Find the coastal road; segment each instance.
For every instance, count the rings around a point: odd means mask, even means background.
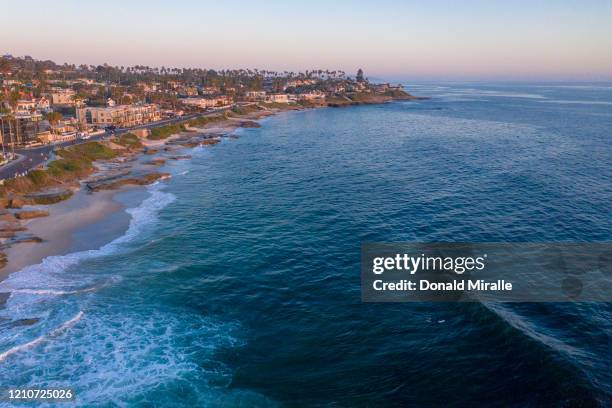
[[[88,138],[40,146],[24,149],[19,149],[14,152],[24,157],[0,167],[0,180],[9,179],[25,173],[35,168],[43,163],[48,159],[50,154],[56,149],[97,140],[103,140],[111,136],[127,133],[133,130],[146,128],[149,129],[190,120],[198,117],[211,115],[230,108],[220,109],[220,110],[202,113],[196,113],[174,118],[128,128],[118,128],[113,132],[106,131],[105,133]]]

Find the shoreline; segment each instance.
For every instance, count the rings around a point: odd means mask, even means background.
[[[202,145],[214,146],[222,137],[228,137],[239,127],[260,127],[255,121],[284,111],[305,109],[271,109],[229,117],[198,127],[194,126],[159,140],[141,139],[142,148],[135,152],[116,145],[112,141],[107,144],[121,152],[112,161],[102,160],[93,163],[96,168],[94,172],[84,177],[79,177],[78,186],[71,186],[71,197],[55,203],[45,204],[26,204],[11,208],[3,209],[2,215],[10,218],[8,230],[20,235],[19,241],[11,242],[11,238],[2,238],[2,248],[6,262],[0,269],[0,282],[29,266],[40,264],[48,256],[59,256],[82,250],[96,249],[124,234],[129,226],[131,216],[126,212],[127,206],[116,199],[118,195],[130,191],[138,190],[143,191],[145,186],[166,177],[166,173],[158,173],[157,168],[164,165],[168,160],[178,160],[191,158],[188,153],[195,145],[189,140],[180,140],[184,138],[203,137]],[[118,225],[106,226],[104,237],[99,242],[91,243],[76,242],[76,235],[98,223],[103,223],[111,217],[122,218]],[[117,172],[127,171],[127,167],[139,177],[134,179],[127,179],[127,183],[108,183],[99,190],[89,188],[92,181],[112,179]],[[16,214],[40,212],[45,215],[23,220],[14,218]],[[164,176],[146,179],[151,174]],[[6,220],[3,227],[7,228]]]
[[[4,279],[11,274],[19,271],[28,266],[41,263],[47,256],[64,255],[77,249],[74,234],[87,227],[102,221],[111,215],[125,210],[125,206],[113,198],[120,191],[104,191],[91,194],[82,189],[69,199],[59,203],[48,206],[49,216],[32,219],[24,223],[29,232],[35,236],[41,238],[42,242],[28,242],[18,243],[9,247],[5,251],[8,261],[5,267],[0,270],[0,280]],[[88,249],[96,249],[97,245],[82,242],[78,244],[79,250]],[[119,230],[127,230],[127,225],[118,226]]]
[[[7,244],[3,243],[6,262],[0,269],[0,281],[25,268],[40,263],[49,256],[63,255],[78,250],[96,249],[124,233],[128,228],[131,217],[125,211],[127,207],[116,199],[117,194],[139,188],[170,176],[166,173],[159,173],[155,170],[170,160],[190,159],[189,150],[197,146],[214,146],[223,137],[238,137],[231,134],[240,127],[260,127],[258,120],[284,112],[337,107],[337,104],[324,106],[298,106],[276,107],[233,115],[229,117],[223,116],[220,120],[195,126],[186,126],[184,130],[159,139],[140,139],[141,148],[136,151],[118,146],[112,141],[108,143],[111,147],[120,151],[119,156],[112,161],[103,160],[93,162],[96,169],[93,173],[78,179],[79,184],[78,188],[72,188],[73,194],[68,198],[58,202],[45,205],[26,205],[18,207],[20,212],[37,211],[48,212],[48,215],[20,221],[19,226],[35,239]],[[103,241],[89,245],[85,242],[75,246],[75,235],[79,232],[116,215],[121,216],[122,220]],[[126,183],[107,181],[117,179],[116,174],[125,170],[129,165],[130,171],[138,174],[140,178],[118,179]],[[101,178],[105,183],[100,190],[91,188],[92,180],[96,183]],[[366,104],[381,104],[389,101],[379,101]],[[148,178],[152,173],[157,176]]]

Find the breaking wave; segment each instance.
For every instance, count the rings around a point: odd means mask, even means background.
[[[4,352],[0,354],[0,362],[4,361],[8,357],[23,350],[28,349],[37,345],[47,340],[59,335],[69,328],[77,322],[83,317],[84,314],[81,310],[77,315],[65,322],[58,327],[47,334],[38,337],[26,343],[15,346]]]

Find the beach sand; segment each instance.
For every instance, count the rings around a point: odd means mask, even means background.
[[[39,263],[47,256],[56,255],[61,255],[78,250],[95,249],[117,237],[123,234],[128,227],[130,216],[124,212],[124,205],[115,199],[116,191],[102,191],[94,193],[90,193],[82,189],[71,198],[63,202],[47,206],[33,206],[32,208],[49,210],[49,217],[31,219],[24,224],[30,233],[44,240],[40,243],[23,243],[17,244],[5,250],[8,257],[8,263],[0,272],[0,281],[11,273],[21,270],[26,266]],[[83,240],[79,232],[97,225],[101,228],[99,234],[87,234],[88,240]],[[112,218],[112,222],[103,222],[107,218]]]

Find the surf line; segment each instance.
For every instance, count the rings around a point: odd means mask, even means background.
[[[26,288],[18,289],[12,289],[11,293],[19,294],[42,295],[54,295],[58,296],[65,295],[69,295],[96,291],[105,287],[111,283],[105,282],[105,283],[87,288],[71,290],[63,291],[65,290],[41,289],[30,289]]]
[[[20,351],[28,349],[37,345],[43,342],[48,338],[52,338],[57,336],[69,328],[77,322],[83,317],[84,313],[83,311],[79,311],[75,316],[50,332],[48,334],[40,336],[35,339],[31,341],[14,347],[0,354],[0,362],[4,361],[8,357]]]

